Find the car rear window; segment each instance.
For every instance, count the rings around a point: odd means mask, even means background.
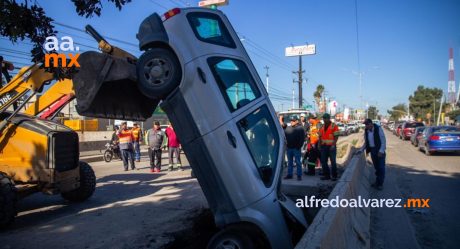
[[[425,125],[422,123],[406,123],[405,128],[413,128],[423,126]]]
[[[434,127],[433,129],[433,133],[443,133],[456,132],[460,132],[460,128],[458,127],[450,126],[452,127]]]
[[[210,13],[196,12],[191,13],[187,14],[187,18],[197,39],[204,42],[227,47],[232,48],[236,48],[235,43],[230,34],[228,30],[219,16],[215,14]]]
[[[239,60],[221,57],[212,57],[208,59],[208,63],[226,102],[231,112],[232,112],[248,104],[255,99],[260,97],[261,95],[249,70],[244,62]]]

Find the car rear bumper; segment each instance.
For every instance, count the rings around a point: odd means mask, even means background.
[[[436,151],[453,152],[460,152],[460,146],[429,146],[429,151]]]

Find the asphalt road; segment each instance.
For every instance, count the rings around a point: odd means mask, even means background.
[[[190,178],[190,168],[186,167],[186,171],[163,172],[159,174],[150,173],[148,165],[148,158],[142,158],[142,162],[137,164],[138,170],[124,172],[121,161],[114,161],[110,163],[100,162],[91,163],[97,177],[97,187],[93,196],[85,202],[76,204],[67,202],[59,196],[47,196],[40,193],[31,196],[20,201],[18,217],[12,227],[5,231],[0,232],[0,248],[131,248],[160,248],[173,240],[173,234],[190,225],[188,218],[195,216],[207,204],[199,185],[195,179]],[[182,154],[183,165],[189,165]],[[165,157],[162,164],[166,163]]]
[[[384,191],[374,191],[373,196],[378,197],[429,198],[430,208],[420,208],[402,209],[407,213],[406,217],[397,212],[401,210],[373,210],[374,213],[378,213],[377,218],[373,220],[373,226],[378,230],[374,232],[375,239],[372,248],[400,248],[405,244],[404,248],[409,248],[411,233],[404,224],[404,220],[408,216],[417,241],[421,248],[460,248],[460,201],[459,197],[460,185],[460,154],[436,154],[432,156],[427,156],[421,152],[408,141],[403,141],[399,139],[390,132],[386,131],[387,145],[387,173]]]

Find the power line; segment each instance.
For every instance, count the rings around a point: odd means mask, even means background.
[[[168,8],[163,5],[156,2],[152,0],[149,1],[156,5],[164,9],[165,10],[169,10],[169,8]]]

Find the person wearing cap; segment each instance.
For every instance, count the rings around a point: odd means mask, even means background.
[[[294,115],[295,116],[291,116],[290,125],[285,128],[285,133],[287,144],[288,169],[287,175],[284,179],[293,179],[293,167],[294,159],[296,164],[297,170],[297,180],[301,181],[302,175],[301,153],[301,149],[304,143],[305,137],[304,130],[299,123],[298,117]]]
[[[134,158],[133,139],[133,134],[131,130],[127,128],[127,122],[122,122],[120,129],[117,133],[119,140],[119,148],[120,148],[124,166],[124,170],[128,172],[128,159],[130,163],[131,165],[131,169],[134,170],[135,168]]]
[[[373,123],[371,119],[367,119],[364,121],[365,129],[365,145],[366,153],[371,155],[372,162],[374,166],[375,170],[376,180],[371,186],[379,190],[382,190],[385,176],[385,164],[386,152],[385,154],[386,146],[386,139],[382,128],[378,125]]]
[[[160,173],[161,169],[162,147],[165,140],[165,135],[163,131],[161,130],[160,123],[156,120],[153,124],[153,128],[148,130],[145,137],[145,142],[148,146],[148,150],[150,161],[150,166],[151,172]]]
[[[323,116],[324,125],[319,129],[319,145],[321,156],[321,163],[323,172],[323,176],[319,179],[323,180],[327,180],[332,179],[333,181],[337,180],[337,173],[336,156],[337,152],[336,145],[340,133],[337,125],[331,121],[330,116],[327,112]],[[329,159],[331,163],[331,169],[329,168],[328,163]]]
[[[133,136],[134,154],[134,155],[136,162],[140,162],[141,153],[140,152],[140,143],[142,140],[142,131],[138,124],[139,123],[134,122],[132,130]]]
[[[308,122],[304,113],[302,113],[300,117],[300,124],[304,130],[305,136],[305,140],[307,140],[307,138],[310,126],[309,122]]]

